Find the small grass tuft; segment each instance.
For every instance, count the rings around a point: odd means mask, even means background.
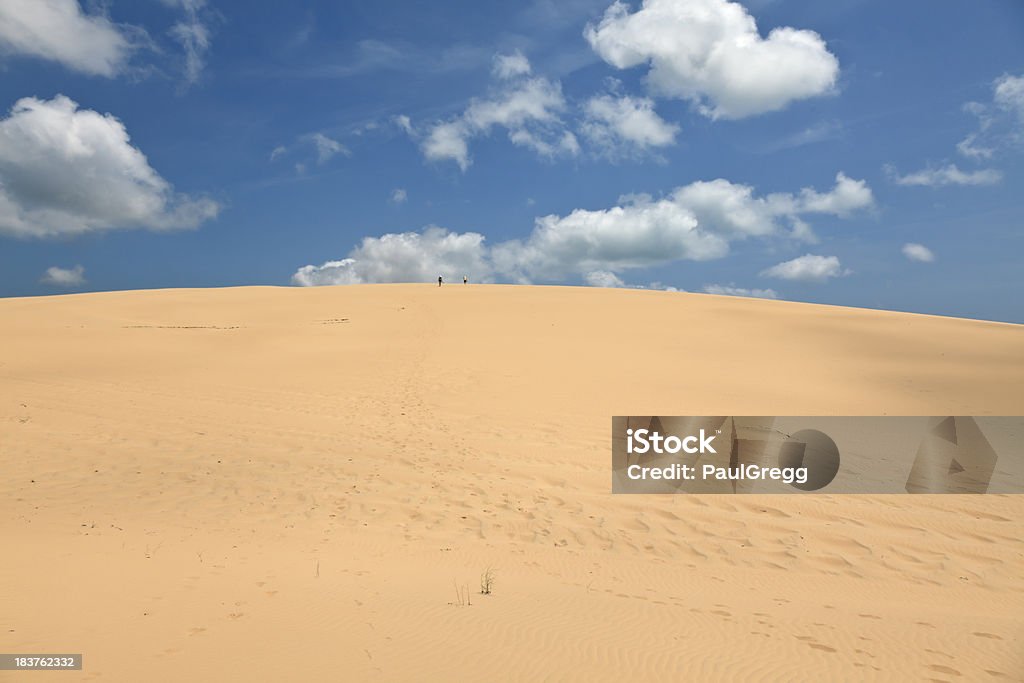
[[[480,593],[484,595],[488,595],[492,593],[494,582],[494,573],[491,568],[487,568],[481,575],[480,580]]]

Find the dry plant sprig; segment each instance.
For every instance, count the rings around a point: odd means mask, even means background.
[[[453,578],[453,585],[456,591],[456,601],[448,604],[461,607],[464,606],[472,606],[470,591],[468,589],[468,585],[458,586],[457,582]]]
[[[494,573],[492,568],[488,568],[481,574],[480,581],[480,593],[486,595],[491,595],[494,584]]]

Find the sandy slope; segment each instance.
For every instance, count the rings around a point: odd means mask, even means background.
[[[1024,676],[1024,497],[805,497],[610,496],[609,416],[620,414],[1024,414],[1024,326],[675,293],[564,288],[396,285],[319,289],[253,288],[105,293],[0,302],[0,651],[81,651],[87,658],[82,680],[489,680],[1021,680]],[[485,568],[496,571],[493,595],[475,595]],[[24,681],[76,680],[78,673],[22,674]],[[462,586],[471,593],[472,606],[453,605]]]

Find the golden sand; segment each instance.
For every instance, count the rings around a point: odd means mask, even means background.
[[[218,681],[779,680],[1022,680],[1024,672],[1024,496],[612,496],[609,445],[611,415],[1024,414],[1024,326],[865,310],[667,292],[457,284],[146,291],[0,300],[0,652],[81,652],[84,671],[0,675],[0,680]],[[480,576],[493,569],[493,594],[480,596]]]

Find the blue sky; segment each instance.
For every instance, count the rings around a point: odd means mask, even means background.
[[[0,0],[0,297],[135,288],[313,284],[448,279],[669,288],[1024,322],[1024,5],[1014,0],[947,2],[649,0],[643,3],[536,0],[530,2],[258,3],[221,0]]]

